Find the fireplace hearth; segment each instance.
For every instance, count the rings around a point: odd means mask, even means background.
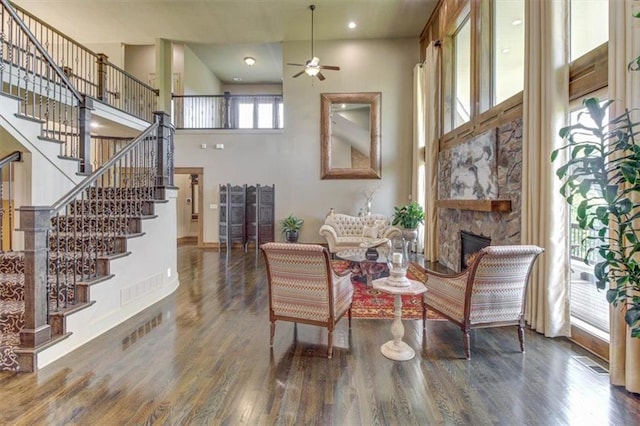
[[[460,233],[460,245],[461,249],[460,262],[461,271],[467,268],[470,256],[491,244],[491,238],[481,235],[475,234],[461,230]]]

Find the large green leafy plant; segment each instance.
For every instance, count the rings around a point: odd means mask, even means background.
[[[392,225],[396,226],[399,225],[403,228],[408,229],[416,229],[419,225],[424,223],[424,210],[417,202],[413,201],[406,205],[394,207],[394,213],[392,221]]]
[[[593,231],[582,242],[588,248],[585,263],[591,251],[597,250],[601,258],[593,268],[598,289],[607,289],[606,299],[625,312],[625,320],[630,328],[633,337],[640,337],[640,148],[639,144],[640,122],[633,122],[630,110],[617,117],[608,120],[607,110],[613,101],[600,102],[596,97],[585,100],[586,112],[594,124],[586,124],[578,116],[578,123],[562,128],[559,134],[567,144],[552,153],[551,160],[556,162],[560,151],[567,150],[566,162],[557,169],[556,174],[563,182],[560,191],[570,204],[576,207],[578,225],[581,229]]]

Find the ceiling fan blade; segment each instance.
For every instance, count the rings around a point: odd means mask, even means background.
[[[296,66],[305,66],[304,64],[292,63],[287,63],[287,65]]]
[[[326,80],[325,79],[324,75],[320,72],[318,72],[316,76],[320,81]]]
[[[303,70],[292,76],[292,78],[300,77],[299,76],[305,73],[305,70]]]
[[[329,70],[334,70],[339,71],[340,69],[340,67],[339,66],[321,65],[320,64],[319,68]]]

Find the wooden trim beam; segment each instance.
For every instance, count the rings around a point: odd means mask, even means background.
[[[511,200],[477,200],[455,199],[444,199],[437,201],[437,207],[442,208],[477,211],[490,212],[499,212],[504,213],[511,212]]]

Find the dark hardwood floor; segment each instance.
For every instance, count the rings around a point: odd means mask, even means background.
[[[420,321],[405,321],[405,339],[418,353],[412,361],[392,362],[380,354],[380,345],[390,339],[390,320],[354,320],[350,331],[344,318],[335,334],[334,359],[326,359],[326,331],[315,327],[278,322],[273,350],[269,348],[268,302],[263,259],[256,252],[201,250],[191,246],[179,246],[180,287],[175,294],[35,374],[0,373],[0,425],[119,425],[123,424],[202,425],[383,425],[480,424],[529,425],[628,425],[640,423],[640,397],[609,385],[609,377],[597,375],[573,357],[589,355],[565,339],[550,339],[527,330],[527,353],[520,353],[515,328],[475,330],[472,335],[472,359],[466,362],[460,329],[445,321],[429,321],[425,343]]]

